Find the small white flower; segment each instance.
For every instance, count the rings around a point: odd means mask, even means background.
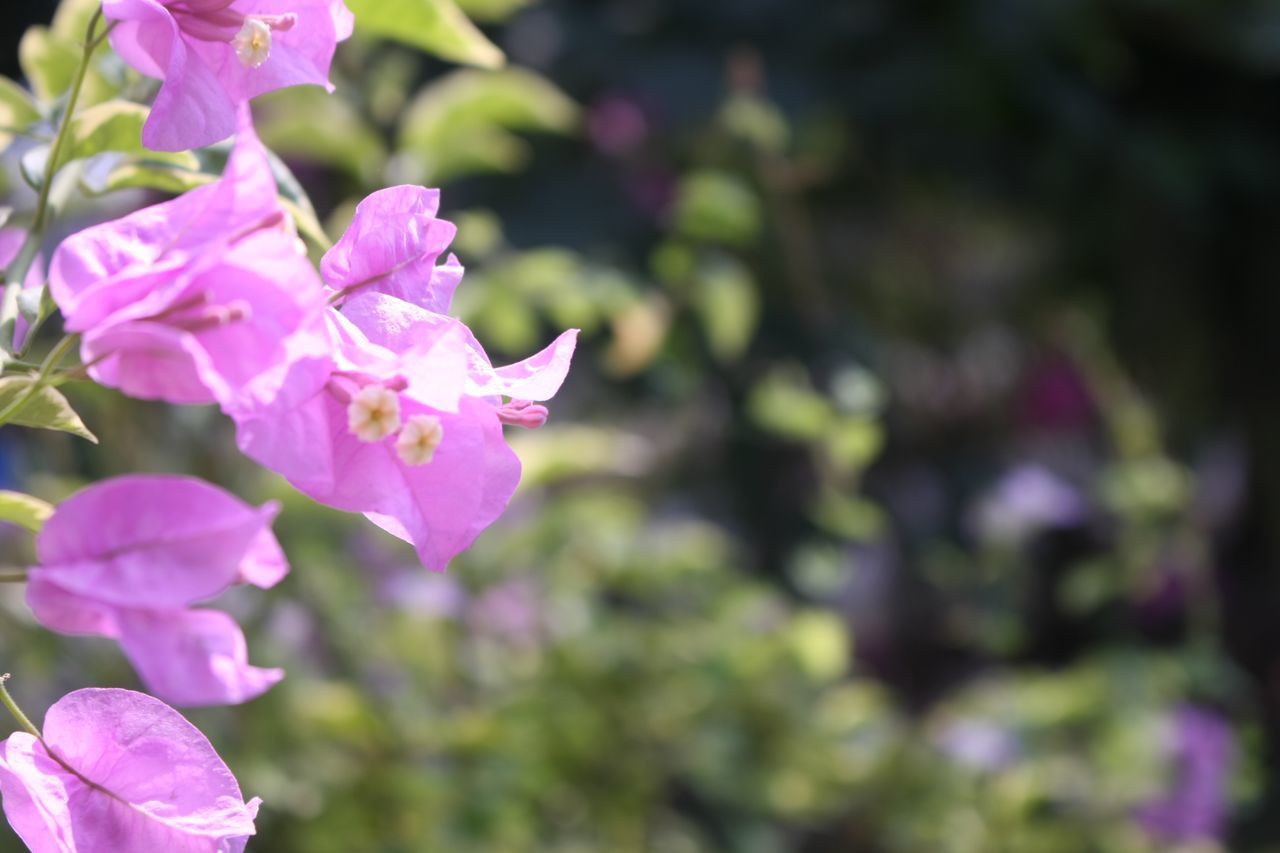
[[[409,419],[397,438],[396,449],[401,460],[412,466],[424,465],[431,461],[444,436],[443,427],[438,417],[427,415],[415,415]]]
[[[349,431],[362,441],[369,442],[377,442],[396,432],[401,424],[399,396],[387,388],[380,385],[370,385],[362,388],[353,396],[347,410]]]
[[[257,69],[266,62],[270,55],[272,40],[271,28],[267,22],[254,17],[246,17],[241,29],[233,39],[231,43],[240,61],[245,67]]]

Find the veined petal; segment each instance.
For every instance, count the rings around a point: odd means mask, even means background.
[[[6,817],[31,850],[41,853],[93,853],[108,850],[124,853],[151,853],[158,850],[209,853],[243,849],[245,838],[254,834],[258,799],[245,802],[237,782],[205,737],[178,713],[152,697],[126,690],[91,689],[72,692],[53,705],[45,716],[43,743],[25,732],[15,733],[0,745],[0,780]]]
[[[166,611],[121,609],[118,616],[120,646],[150,691],[169,702],[184,706],[203,706],[237,704],[256,698],[283,678],[283,670],[250,666],[244,634],[231,616],[218,610],[198,609]]]
[[[542,401],[550,399],[559,389],[567,375],[576,345],[579,329],[570,329],[559,335],[553,343],[535,355],[510,365],[493,369],[492,374],[481,383],[473,373],[474,384],[469,387],[468,393],[484,396],[498,394],[524,400]]]
[[[211,484],[190,477],[134,475],[104,481],[79,492],[59,505],[36,539],[40,565],[30,570],[33,577],[54,583],[63,590],[97,601],[125,607],[174,608],[218,595],[246,573],[257,576],[275,571],[254,565],[267,554],[262,543],[279,508],[274,502],[255,509]]]
[[[440,279],[448,294],[432,293],[432,286],[435,281],[435,261],[451,242],[456,232],[454,224],[436,218],[439,202],[439,190],[403,185],[380,190],[360,201],[350,227],[322,259],[321,272],[328,286],[339,291],[350,289],[353,295],[365,288],[426,307],[448,302],[452,292],[447,276]]]

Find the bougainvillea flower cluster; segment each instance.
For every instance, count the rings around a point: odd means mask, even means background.
[[[222,179],[169,201],[87,229],[62,242],[50,264],[50,292],[64,315],[66,330],[82,333],[81,355],[95,381],[140,398],[190,404],[228,402],[242,393],[274,395],[290,366],[308,355],[323,357],[326,346],[323,334],[324,295],[318,278],[278,198],[267,155],[253,131],[247,109],[242,112],[241,131]]]
[[[251,507],[216,487],[194,478],[170,476],[126,476],[98,483],[64,501],[42,529],[36,541],[39,564],[28,571],[27,602],[44,626],[63,633],[96,635],[116,639],[148,688],[158,697],[179,705],[235,704],[253,698],[280,680],[283,671],[249,666],[243,633],[227,613],[192,606],[216,597],[239,582],[269,589],[286,576],[289,566],[270,528],[279,506]]]
[[[332,89],[328,76],[336,44],[352,35],[354,19],[341,0],[103,0],[103,14],[116,24],[109,35],[113,49],[132,67],[143,74],[163,81],[143,130],[142,142],[152,150],[177,151],[216,143],[236,132],[236,109],[258,95],[292,85],[313,84]]]
[[[83,230],[61,242],[49,261],[49,292],[92,380],[134,397],[177,404],[215,404],[233,421],[240,450],[319,502],[357,514],[413,545],[425,567],[440,571],[504,511],[520,479],[520,463],[504,438],[504,426],[540,427],[569,368],[578,333],[570,329],[540,353],[510,366],[495,367],[469,328],[447,313],[465,270],[448,249],[457,229],[439,216],[439,190],[402,185],[373,193],[359,205],[349,228],[314,267],[279,194],[270,156],[254,132],[250,99],[295,83],[326,86],[336,44],[352,34],[353,18],[340,0],[103,0],[110,42],[127,65],[163,82],[141,133],[146,147],[174,152],[236,137],[221,177],[173,199]],[[240,625],[209,603],[236,584],[270,589],[290,570],[271,528],[278,505],[253,507],[210,483],[177,475],[132,475],[92,484],[55,507],[36,534],[36,564],[26,570],[26,599],[37,621],[53,631],[114,639],[148,690],[169,703],[190,706],[237,704],[255,698],[283,678],[282,670],[253,666]],[[258,800],[244,801],[234,778],[201,734],[160,700],[126,690],[81,690],[51,707],[41,735],[13,705],[0,680],[0,694],[25,729],[0,744],[0,790],[9,822],[34,851],[239,851],[253,832]],[[31,258],[34,246],[21,231],[0,231],[0,256]],[[36,263],[27,284],[38,289],[44,277]]]

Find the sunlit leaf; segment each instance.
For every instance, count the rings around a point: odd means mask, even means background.
[[[423,89],[408,107],[400,130],[400,147],[414,158],[420,170],[417,179],[430,185],[459,175],[490,171],[516,172],[528,159],[528,145],[511,131],[566,133],[576,128],[579,112],[577,105],[544,78],[527,71],[513,68],[495,72],[459,70]]]
[[[256,128],[264,143],[272,150],[288,157],[298,157],[342,170],[364,184],[376,183],[382,173],[387,154],[381,137],[348,102],[317,87],[293,87],[261,98]]]
[[[498,68],[506,61],[504,55],[467,17],[454,0],[348,0],[348,6],[355,15],[357,27],[371,34],[405,43],[446,59],[487,68]]]
[[[726,258],[718,260],[708,265],[698,278],[692,296],[694,306],[706,334],[709,347],[713,355],[722,362],[733,361],[743,353],[752,338],[759,320],[759,298],[756,285],[743,265]]]
[[[38,190],[44,179],[44,173],[51,147],[47,144],[40,144],[25,151],[19,160],[19,170],[25,182],[33,189]]]
[[[112,100],[88,108],[77,113],[71,128],[70,144],[60,162],[89,157],[108,151],[130,153],[145,152],[141,139],[142,127],[148,117],[149,109],[143,105],[119,100]]]
[[[45,522],[53,513],[54,507],[46,502],[27,494],[11,491],[0,491],[0,522],[7,522],[21,526],[33,532],[39,532]]]
[[[0,148],[8,147],[15,133],[20,133],[26,130],[40,118],[40,113],[34,102],[30,93],[8,77],[0,77]]]
[[[69,89],[81,58],[89,22],[100,6],[99,0],[62,0],[49,27],[34,26],[27,29],[19,44],[19,60],[24,76],[39,99],[52,102]],[[96,103],[110,96],[116,88],[96,68],[97,58],[111,54],[105,41],[95,52],[95,65],[87,74],[81,98],[81,105]]]
[[[98,439],[88,429],[63,395],[55,389],[46,386],[41,388],[34,396],[28,400],[10,422],[17,425],[68,432],[96,443]],[[27,376],[0,377],[0,412],[23,396],[27,395],[35,379]]]
[[[791,438],[801,440],[813,440],[822,436],[832,422],[833,412],[830,403],[813,389],[802,371],[779,368],[772,372],[753,388],[748,400],[748,410],[755,423],[764,429]]]
[[[24,77],[29,81],[38,97],[44,100],[52,100],[70,88],[81,53],[73,45],[57,38],[46,27],[31,27],[24,34],[19,44],[19,59]]]
[[[758,236],[762,221],[762,205],[754,190],[740,178],[730,173],[707,170],[694,173],[684,178],[680,186],[674,214],[674,225],[679,232],[694,239],[737,246],[748,245]]]

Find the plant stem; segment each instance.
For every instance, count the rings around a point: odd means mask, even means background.
[[[24,583],[28,581],[28,574],[24,571],[16,572],[0,572],[0,583]]]
[[[34,217],[20,251],[5,273],[3,296],[0,300],[0,334],[8,336],[8,340],[0,342],[6,351],[12,352],[18,314],[18,296],[42,241],[49,214],[49,200],[52,184],[67,140],[77,104],[90,66],[93,53],[115,24],[109,25],[100,35],[95,32],[103,15],[99,8],[90,21],[86,33],[84,49],[69,92],[66,106],[56,135],[51,145],[38,193]]]
[[[7,690],[6,683],[11,676],[6,673],[0,676],[0,700],[20,725],[24,729],[38,740],[43,741],[41,733],[18,706]]]
[[[78,334],[68,334],[63,337],[48,354],[40,366],[38,374],[28,387],[0,412],[0,426],[9,422],[48,384],[50,376],[78,339]]]

